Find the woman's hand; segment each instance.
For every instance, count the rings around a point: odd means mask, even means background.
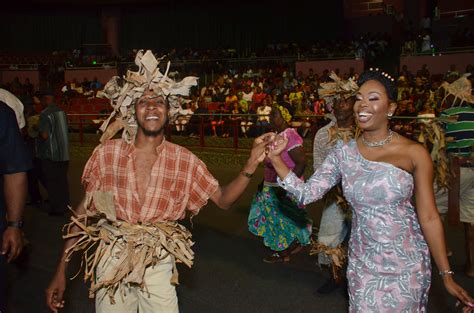
[[[272,157],[280,156],[280,155],[286,147],[288,143],[288,139],[285,134],[281,135],[275,135],[271,143],[268,144],[267,149],[267,154],[270,159],[274,158]]]
[[[448,277],[444,277],[444,284],[446,289],[452,296],[456,297],[459,301],[465,305],[464,309],[463,307],[463,312],[474,312],[474,301],[466,291],[460,286],[455,282],[451,276],[446,276]]]
[[[269,132],[271,133],[266,133],[256,138],[254,141],[252,149],[250,156],[250,160],[254,160],[260,163],[265,159],[268,149],[268,145],[274,140],[275,134],[276,133]]]

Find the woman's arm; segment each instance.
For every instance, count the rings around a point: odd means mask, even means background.
[[[280,179],[280,186],[297,197],[301,203],[306,204],[310,203],[322,198],[326,192],[327,192],[341,180],[341,176],[339,162],[336,152],[337,148],[332,150],[321,166],[309,179],[306,183],[300,179],[286,166],[281,157],[281,153],[286,146],[288,139],[281,136],[276,136],[278,137],[270,148],[268,155]]]
[[[303,176],[306,167],[305,156],[304,150],[302,146],[298,146],[287,152],[289,155],[295,164],[295,165],[292,171],[294,172],[296,176],[301,177]]]
[[[424,235],[429,247],[432,256],[440,272],[450,271],[451,269],[447,256],[445,238],[443,226],[436,206],[433,187],[433,164],[428,151],[422,146],[417,144],[410,148],[410,155],[414,163],[414,169],[415,191],[417,215]],[[465,290],[455,283],[451,274],[443,274],[443,280],[444,284],[449,293],[454,296],[467,305],[474,300],[469,296]]]

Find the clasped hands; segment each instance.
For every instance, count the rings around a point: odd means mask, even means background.
[[[259,162],[260,163],[267,157],[271,159],[272,157],[279,156],[284,149],[285,149],[288,142],[288,139],[285,134],[280,135],[273,132],[269,132],[262,135],[256,138],[253,144],[251,155],[251,158]]]

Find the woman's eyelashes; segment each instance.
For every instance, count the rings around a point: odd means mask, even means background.
[[[380,100],[379,97],[370,97],[369,96],[368,101],[376,101]],[[361,101],[363,100],[362,97],[356,97],[356,101]]]

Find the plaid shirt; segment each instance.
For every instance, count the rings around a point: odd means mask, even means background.
[[[192,215],[196,215],[218,188],[218,182],[210,173],[204,163],[188,150],[180,146],[164,141],[157,149],[157,159],[151,170],[150,181],[146,194],[144,204],[140,203],[138,192],[136,171],[134,167],[134,162],[136,155],[136,150],[133,144],[127,144],[124,140],[110,140],[96,148],[87,163],[83,172],[82,181],[86,192],[101,191],[111,192],[114,196],[117,218],[131,223],[163,221],[173,221],[185,218],[187,208]]]

